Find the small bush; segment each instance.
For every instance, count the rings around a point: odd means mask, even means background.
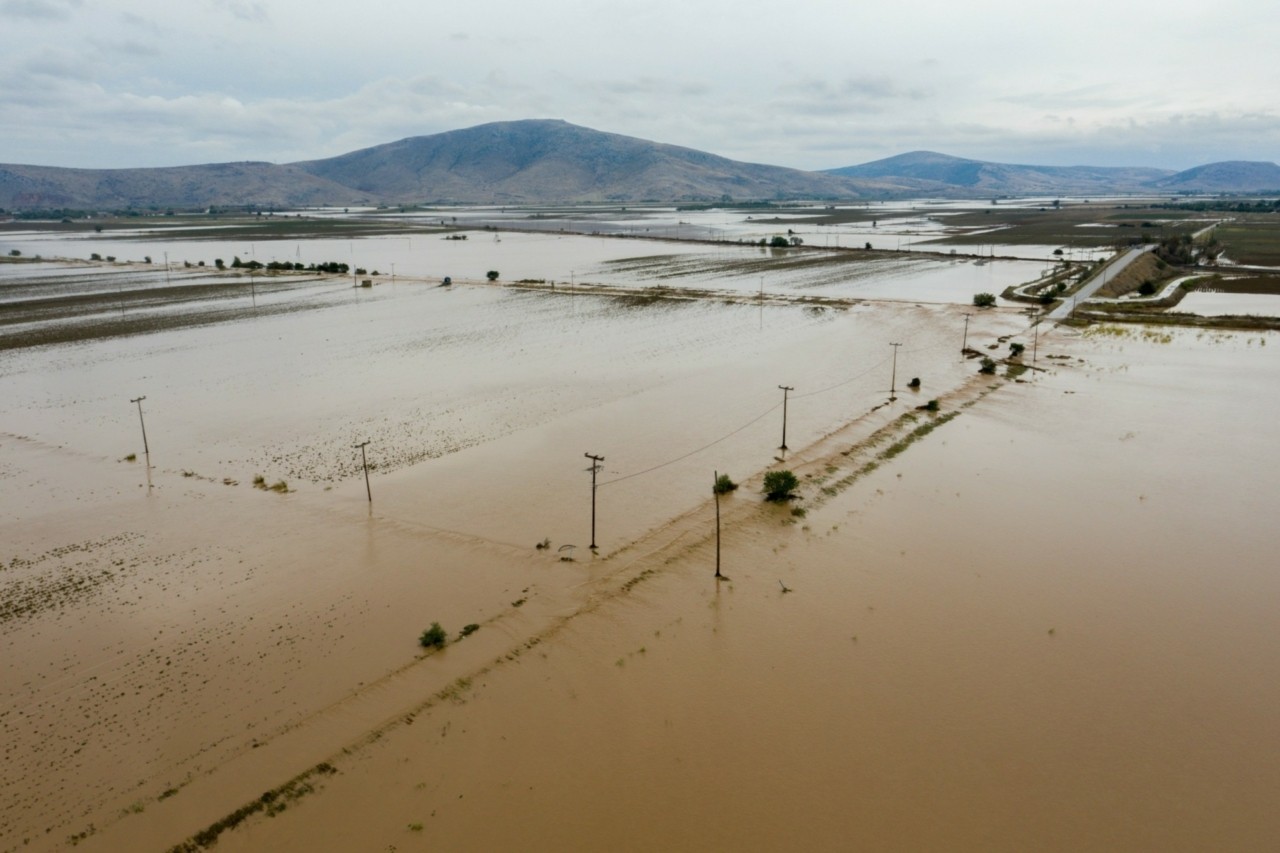
[[[939,401],[936,399],[931,399],[925,404],[924,409],[930,412],[937,412],[939,409]]]
[[[973,304],[977,307],[992,307],[996,305],[996,297],[993,293],[976,293],[973,298]]]
[[[486,273],[486,278],[491,282],[495,281],[499,278],[500,274],[497,270],[491,270]]]
[[[788,500],[793,497],[793,493],[800,483],[794,473],[788,470],[768,471],[764,477],[763,483],[766,500],[776,502]]]
[[[1025,350],[1025,345],[1018,342],[1014,342],[1010,344],[1011,357],[1018,357],[1022,355]]]
[[[420,644],[425,648],[441,648],[445,646],[447,642],[447,633],[438,622],[433,622],[430,627],[423,632],[420,638]]]
[[[728,474],[719,474],[714,482],[713,491],[716,494],[724,494],[738,489],[738,484],[732,481]]]
[[[980,373],[987,374],[994,374],[996,371],[996,362],[988,357],[983,357],[979,371]]]
[[[460,640],[479,630],[480,626],[475,623],[470,623],[463,628],[460,632],[458,638]]]
[[[917,377],[910,379],[910,381],[907,386],[912,389],[919,389],[921,386],[921,380]]]
[[[1151,296],[1155,294],[1156,290],[1156,286],[1152,282],[1148,281],[1140,285],[1138,289],[1139,294],[1143,296]]]
[[[21,251],[17,249],[13,249],[8,253],[12,257],[17,257],[21,256]]]

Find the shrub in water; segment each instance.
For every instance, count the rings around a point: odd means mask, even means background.
[[[442,648],[447,642],[447,635],[445,631],[438,622],[433,622],[429,628],[423,632],[420,638],[420,644],[425,648]]]
[[[766,473],[763,482],[765,499],[769,501],[783,501],[793,497],[793,493],[799,484],[798,478],[790,470],[780,470]]]
[[[738,484],[732,481],[728,474],[719,474],[714,483],[713,490],[715,494],[724,494],[732,491],[738,489]]]

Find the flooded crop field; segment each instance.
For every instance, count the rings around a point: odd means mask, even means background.
[[[770,249],[752,245],[488,230],[492,209],[452,213],[475,228],[387,224],[379,234],[205,229],[0,230],[0,301],[0,726],[0,849],[414,849],[780,849],[801,842],[816,849],[1093,850],[1263,849],[1275,835],[1277,634],[1267,606],[1277,595],[1269,515],[1280,458],[1267,443],[1280,401],[1256,392],[1280,382],[1277,333],[1111,325],[1037,328],[1021,306],[973,311],[971,297],[1038,278],[1045,262],[831,249]],[[350,272],[218,270],[234,261],[349,264]],[[798,476],[793,499],[763,501],[764,474],[784,467]],[[717,472],[740,484],[717,501],[710,488]],[[448,639],[440,649],[419,642],[434,622]],[[690,222],[696,210],[625,220]]]

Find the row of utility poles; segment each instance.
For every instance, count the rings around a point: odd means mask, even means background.
[[[583,455],[592,462],[588,470],[591,474],[591,537],[590,548],[593,552],[597,550],[596,536],[598,475],[603,469],[604,456],[588,452]],[[149,444],[146,433],[142,404],[146,396],[130,399],[138,408],[146,461],[148,488],[151,484]],[[782,418],[782,434],[779,450],[788,450],[786,437],[789,394],[796,388],[786,385],[777,385],[778,389],[783,391]],[[716,578],[724,578],[720,569],[720,527],[719,492],[713,485],[713,492],[715,496],[716,518]],[[352,447],[360,450],[368,503],[372,503],[366,448],[372,441],[366,440]],[[902,342],[889,342],[893,350],[891,370],[890,401],[896,400],[896,357]],[[967,352],[967,336],[970,314],[964,314],[965,323],[961,350],[962,354]],[[1033,364],[1038,353],[1038,322],[1033,325],[1035,334],[1033,342]],[[714,479],[718,481],[718,471]]]

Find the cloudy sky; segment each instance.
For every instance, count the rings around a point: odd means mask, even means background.
[[[0,162],[86,167],[131,167],[245,160],[284,162],[325,157],[402,138],[518,118],[560,118],[587,127],[697,148],[736,159],[809,169],[836,168],[921,148],[987,160],[1054,165],[1147,165],[1178,169],[1223,159],[1280,160],[1280,5],[1271,0],[1219,0],[1215,3],[1059,0],[896,0],[874,4],[857,0],[452,0],[0,0]]]

